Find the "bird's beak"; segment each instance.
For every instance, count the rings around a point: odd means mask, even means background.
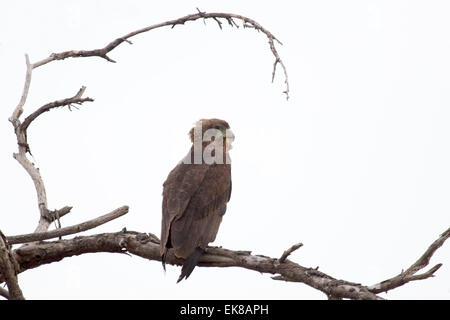
[[[228,142],[233,142],[235,140],[235,136],[233,132],[229,129],[227,129],[226,132],[226,139],[230,141]]]
[[[229,129],[226,130],[225,138],[226,144],[226,148],[228,151],[232,149],[232,142],[234,141],[235,137],[234,133]]]

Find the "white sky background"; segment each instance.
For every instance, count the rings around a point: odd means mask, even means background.
[[[281,68],[271,84],[273,58],[264,35],[248,29],[230,29],[226,22],[221,32],[214,20],[155,30],[132,39],[133,45],[123,44],[109,54],[116,64],[97,58],[70,59],[35,69],[25,114],[50,101],[74,95],[82,85],[87,86],[86,95],[96,99],[77,110],[58,109],[42,115],[29,128],[29,142],[47,188],[50,209],[71,205],[75,208],[61,220],[65,227],[102,215],[122,205],[130,205],[129,214],[85,234],[117,231],[123,228],[160,235],[162,182],[190,147],[187,132],[198,118],[220,117],[228,121],[237,137],[232,152],[233,195],[214,245],[277,257],[292,244],[301,241],[305,245],[290,258],[304,266],[317,267],[334,277],[370,285],[391,277],[410,266],[450,224],[450,3],[443,1],[185,1],[136,1],[4,1],[0,6],[0,158],[1,230],[8,235],[32,232],[38,221],[36,194],[30,178],[11,155],[17,148],[11,124],[7,120],[20,98],[25,74],[24,53],[28,53],[32,62],[64,50],[100,48],[115,38],[142,27],[195,12],[197,7],[206,11],[238,13],[253,18],[276,35],[285,44],[277,48],[289,71],[291,99],[286,103]],[[169,266],[165,276],[160,263],[124,255],[103,253],[73,257],[20,274],[19,279],[26,298],[35,299],[98,298],[115,299],[324,299],[324,294],[304,285],[270,280],[270,276],[235,268],[196,268],[189,280],[175,284],[181,268]],[[430,265],[445,263],[432,279],[411,283],[382,296],[393,299],[450,299],[450,244],[446,244],[435,254]]]

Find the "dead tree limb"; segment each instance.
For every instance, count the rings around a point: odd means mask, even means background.
[[[88,236],[77,237],[73,239],[50,242],[34,243],[20,248],[14,251],[16,258],[20,265],[20,272],[42,265],[58,261],[64,258],[89,253],[101,252],[124,253],[130,253],[151,260],[160,261],[159,240],[157,236],[127,231],[129,232],[106,233]],[[247,251],[236,251],[208,246],[207,253],[199,260],[199,266],[206,267],[239,267],[264,273],[277,274],[290,281],[305,283],[327,294],[353,299],[381,299],[364,287],[355,283],[335,279],[315,269],[303,267],[291,261],[280,263],[278,259],[259,255],[253,255]],[[181,265],[184,261],[176,257],[170,250],[165,263],[176,265]]]
[[[324,293],[328,298],[339,299],[378,300],[383,299],[376,294],[385,291],[375,286],[369,287],[361,284],[334,278],[314,268],[304,267],[287,259],[282,262],[278,259],[260,255],[255,255],[248,251],[238,251],[215,247],[208,247],[206,252],[199,261],[199,267],[239,267],[263,273],[275,274],[271,279],[303,283]],[[68,257],[89,253],[103,252],[118,253],[129,253],[150,260],[160,261],[159,240],[155,235],[130,231],[122,231],[114,233],[106,233],[87,236],[76,237],[72,239],[47,242],[35,243],[15,249],[13,253],[20,267],[20,272],[43,265],[61,260]],[[430,246],[434,249],[425,251],[428,260],[439,246],[434,245],[438,242],[442,244],[448,237],[449,229],[437,240]],[[170,249],[165,263],[181,266],[184,260],[177,258]],[[409,281],[390,282],[390,290],[403,285]],[[0,282],[5,281],[0,274]],[[410,280],[419,280],[418,277]],[[409,268],[414,268],[415,264]]]
[[[86,88],[82,87],[74,97],[59,100],[49,103],[41,107],[32,113],[21,122],[20,117],[23,113],[30,85],[33,66],[29,61],[28,55],[26,55],[26,63],[27,67],[25,83],[22,95],[18,105],[14,110],[9,120],[13,124],[18,146],[18,152],[13,154],[14,158],[20,163],[30,176],[35,186],[37,197],[40,216],[39,222],[34,232],[43,232],[47,230],[49,226],[55,219],[59,221],[60,216],[69,212],[68,207],[63,208],[64,210],[57,210],[51,211],[48,209],[46,189],[39,170],[33,162],[28,158],[27,153],[31,153],[30,147],[28,143],[27,134],[27,130],[32,121],[36,119],[41,114],[54,108],[62,106],[69,106],[72,104],[80,104],[84,102],[89,102],[94,100],[90,98],[81,98]]]
[[[271,32],[254,20],[241,15],[229,13],[211,13],[203,12],[197,9],[198,13],[187,15],[183,17],[156,24],[131,32],[112,41],[102,48],[90,50],[71,50],[58,53],[53,53],[48,57],[32,64],[32,68],[36,68],[56,60],[61,60],[69,58],[90,57],[99,57],[113,63],[117,62],[108,56],[111,51],[124,42],[131,44],[129,39],[139,34],[163,27],[169,26],[172,28],[178,25],[183,25],[187,22],[202,19],[204,20],[211,19],[218,23],[221,30],[222,24],[219,19],[226,20],[231,27],[239,27],[235,20],[241,21],[243,28],[252,28],[265,34],[268,40],[270,49],[275,58],[272,75],[272,83],[275,76],[276,68],[279,63],[282,68],[285,78],[285,89],[283,93],[289,98],[289,84],[287,70],[276,49],[275,42],[282,44]]]
[[[369,287],[372,292],[377,293],[386,292],[390,290],[412,281],[421,280],[429,278],[434,276],[434,273],[443,265],[440,263],[434,266],[427,271],[420,274],[415,274],[419,271],[425,268],[429,263],[431,258],[437,249],[441,247],[448,238],[450,238],[450,228],[441,234],[439,238],[433,242],[421,257],[412,265],[405,271],[402,271],[401,273],[394,277],[376,284]]]

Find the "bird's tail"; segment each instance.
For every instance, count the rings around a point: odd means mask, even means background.
[[[165,263],[167,254],[167,249],[165,250],[164,251],[161,257],[162,265],[165,273],[166,269]]]
[[[191,253],[188,257],[183,264],[182,268],[181,273],[177,281],[177,283],[184,279],[185,278],[187,279],[197,264],[201,256],[204,252],[204,250],[198,247],[197,247],[194,252]]]

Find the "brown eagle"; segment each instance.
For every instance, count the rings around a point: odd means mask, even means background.
[[[231,131],[229,125],[226,121],[218,119],[200,119],[189,133],[192,144],[190,151],[185,157],[169,174],[163,185],[162,220],[160,252],[164,269],[168,249],[172,249],[176,257],[184,259],[182,270],[177,282],[189,277],[209,243],[214,241],[231,195],[232,186],[231,177],[231,162],[228,152],[231,148],[231,143],[234,139],[234,135]]]

